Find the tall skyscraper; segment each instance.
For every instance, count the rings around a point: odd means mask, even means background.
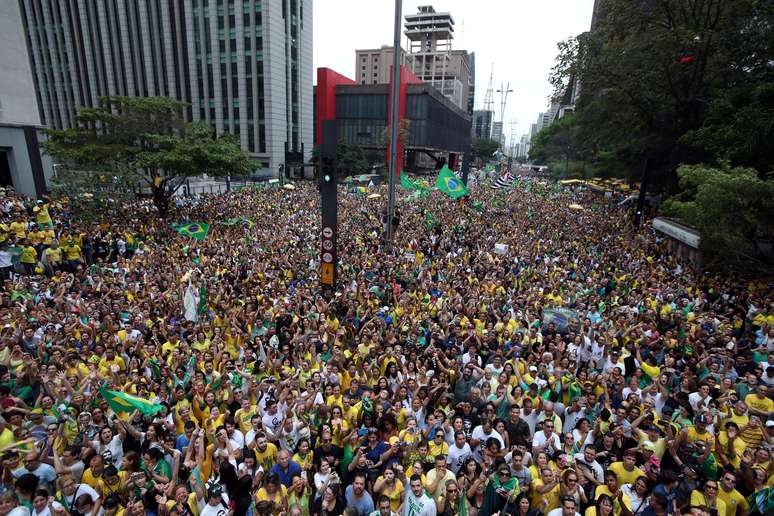
[[[286,152],[303,153],[306,160],[311,156],[313,125],[312,70],[312,0],[19,0],[42,123],[53,128],[69,128],[75,125],[76,106],[96,106],[98,97],[109,95],[146,96],[169,96],[192,104],[185,116],[189,120],[205,120],[213,124],[218,134],[231,133],[239,135],[242,148],[273,172],[285,161]]]
[[[46,177],[51,175],[51,158],[40,153],[39,143],[43,137],[40,123],[39,112],[33,85],[33,76],[26,49],[19,5],[15,2],[0,2],[0,71],[0,152],[0,187],[12,186],[17,192],[34,197],[44,194],[46,190]]]

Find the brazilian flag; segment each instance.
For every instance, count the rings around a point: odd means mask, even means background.
[[[469,194],[469,191],[465,184],[453,174],[446,164],[443,166],[436,181],[436,187],[443,192],[452,198],[456,199]]]
[[[425,219],[424,223],[425,227],[428,231],[433,229],[433,228],[437,223],[437,222],[430,211],[426,211],[425,214]]]
[[[148,416],[152,415],[159,411],[163,408],[161,404],[155,403],[145,399],[119,391],[111,391],[101,386],[99,393],[108,404],[115,412],[126,413],[130,413],[137,409],[142,414]]]
[[[178,230],[179,234],[197,239],[197,240],[202,241],[205,239],[209,230],[209,224],[203,223],[190,223],[179,226]]]

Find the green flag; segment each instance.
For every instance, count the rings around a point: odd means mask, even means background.
[[[483,205],[481,202],[477,201],[473,201],[472,204],[472,208],[478,212],[481,212],[483,209]]]
[[[437,223],[437,222],[434,218],[431,212],[427,211],[425,213],[425,219],[424,223],[427,230],[432,230],[433,228]]]
[[[181,225],[178,229],[179,234],[186,236],[189,236],[198,240],[203,241],[206,237],[209,230],[209,224],[203,223],[190,223]]]
[[[436,181],[436,187],[443,192],[452,198],[456,199],[469,194],[469,191],[462,181],[456,177],[446,165],[444,165],[440,172]]]
[[[411,190],[416,189],[416,186],[413,181],[409,178],[405,172],[401,171],[400,174],[400,183],[402,188]]]
[[[102,397],[115,412],[129,413],[137,409],[142,414],[148,416],[152,415],[158,412],[163,408],[161,404],[151,402],[151,401],[119,391],[111,391],[103,387],[98,390]]]

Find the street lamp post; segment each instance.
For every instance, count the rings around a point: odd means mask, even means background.
[[[399,119],[399,111],[398,106],[399,102],[400,70],[401,55],[400,38],[400,32],[402,8],[402,0],[395,0],[394,39],[393,66],[391,90],[391,129],[389,163],[388,171],[389,175],[388,209],[385,227],[385,242],[389,243],[392,236],[392,222],[394,217],[395,207],[395,199],[396,177]]]

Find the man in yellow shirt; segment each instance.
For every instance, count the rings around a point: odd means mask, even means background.
[[[35,214],[37,224],[42,227],[50,227],[52,224],[52,220],[50,216],[49,209],[49,204],[44,204],[42,200],[38,200],[36,206],[32,209]]]
[[[35,268],[37,264],[38,258],[37,250],[33,247],[29,241],[25,239],[22,244],[22,250],[20,258],[20,261],[24,269],[26,275],[31,276],[35,274]]]
[[[23,219],[19,218],[10,224],[9,228],[16,238],[18,240],[24,239],[26,237],[27,223]]]
[[[61,268],[63,256],[62,250],[55,240],[51,245],[43,251],[43,256],[47,273],[52,275]]]
[[[74,269],[82,260],[81,248],[74,240],[70,239],[62,249],[65,254],[65,259],[68,265]]]
[[[737,480],[733,473],[727,472],[722,475],[720,482],[720,488],[718,492],[718,498],[724,502],[726,506],[726,516],[737,516],[737,511],[742,515],[746,515],[749,509],[749,505],[745,497],[735,488]]]
[[[636,450],[628,450],[624,453],[623,462],[613,462],[608,469],[616,473],[618,482],[622,484],[634,484],[638,478],[645,475],[643,471],[635,465],[636,459]]]
[[[744,400],[748,407],[751,414],[757,415],[766,418],[770,417],[774,411],[774,401],[767,396],[767,389],[765,385],[758,385],[754,393],[751,393],[746,396]]]

